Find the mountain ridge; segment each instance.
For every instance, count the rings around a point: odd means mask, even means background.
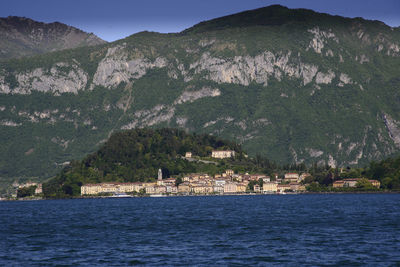
[[[46,23],[33,20],[25,17],[10,16],[5,18],[0,18],[0,35],[1,39],[0,44],[0,58],[5,59],[19,57],[30,56],[58,50],[69,49],[84,46],[89,46],[107,43],[92,33],[87,33],[77,28],[58,22]]]
[[[251,26],[281,26],[285,24],[289,24],[298,23],[307,24],[329,23],[333,21],[337,22],[339,21],[349,23],[356,21],[359,21],[363,23],[376,23],[384,25],[391,28],[396,28],[387,25],[383,22],[378,20],[371,20],[360,17],[355,17],[353,18],[317,12],[310,9],[300,8],[291,9],[281,5],[271,5],[269,6],[248,10],[233,14],[216,18],[198,23],[182,31],[181,33],[191,33],[195,32],[198,33],[211,30],[221,30],[225,28],[250,27]]]

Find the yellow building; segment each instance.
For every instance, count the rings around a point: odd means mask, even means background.
[[[81,195],[95,195],[101,193],[118,193],[139,192],[142,188],[146,187],[142,183],[138,182],[132,183],[119,183],[105,182],[107,183],[91,184],[86,184],[82,186],[81,187]],[[147,186],[152,186],[155,184],[153,183],[148,183]]]
[[[264,182],[263,185],[263,192],[277,192],[277,188],[278,184],[274,182]]]
[[[333,188],[339,188],[344,187],[344,181],[343,180],[339,180],[334,182],[333,183]]]
[[[226,174],[230,176],[234,175],[234,171],[230,169],[227,169],[225,172]]]
[[[300,183],[294,182],[293,182],[288,185],[290,185],[290,189],[294,191],[299,191],[300,185]]]
[[[306,191],[306,187],[304,185],[300,185],[298,188],[299,193],[300,192],[302,192]]]
[[[189,184],[187,183],[181,183],[183,184],[179,184],[178,187],[178,192],[181,193],[189,193],[191,192],[191,188]]]
[[[81,195],[94,195],[100,193],[101,187],[101,185],[99,184],[86,184],[82,186],[81,187]]]
[[[237,186],[237,191],[238,193],[242,193],[246,192],[247,185],[243,183],[238,183]]]
[[[295,173],[286,173],[284,176],[285,181],[294,182],[298,182],[299,180],[299,174]]]
[[[377,180],[369,180],[370,183],[371,181],[371,183],[374,187],[379,188],[380,186],[380,182]]]
[[[138,192],[142,189],[144,188],[142,183],[138,182],[134,182],[136,183],[133,183],[133,187],[134,191],[133,189],[134,192]]]
[[[235,183],[225,183],[224,188],[224,193],[227,194],[233,193],[237,193],[237,184]]]
[[[155,186],[154,189],[155,189],[155,193],[158,194],[163,194],[167,192],[167,190],[166,186]]]
[[[289,184],[278,184],[277,187],[277,192],[281,192],[279,193],[285,192],[285,190],[291,190],[291,188]]]
[[[154,186],[146,186],[145,189],[146,194],[156,194],[156,187]]]
[[[338,180],[333,183],[333,187],[335,188],[346,187],[356,187],[357,183],[364,178],[350,178],[348,179]],[[368,180],[374,187],[379,188],[380,186],[380,182],[377,180]]]

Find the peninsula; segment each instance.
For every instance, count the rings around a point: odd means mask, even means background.
[[[136,129],[115,133],[97,152],[90,154],[80,161],[73,161],[56,176],[42,184],[15,185],[17,192],[15,196],[27,197],[32,196],[48,198],[59,198],[103,196],[109,196],[122,193],[134,196],[161,195],[201,195],[246,194],[250,193],[271,194],[314,192],[330,192],[391,191],[400,189],[396,172],[399,168],[398,159],[388,159],[379,163],[372,163],[367,168],[334,168],[327,165],[320,165],[316,163],[312,165],[298,164],[280,166],[274,162],[260,156],[250,157],[242,149],[240,145],[205,134],[200,135],[187,133],[182,130],[167,128],[160,129]]]

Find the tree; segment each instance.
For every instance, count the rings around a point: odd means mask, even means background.
[[[20,198],[31,196],[33,196],[35,194],[36,186],[31,186],[27,187],[19,188],[17,191],[17,197]]]
[[[356,184],[356,186],[358,189],[367,190],[374,190],[376,189],[368,179],[364,178],[360,179]]]
[[[179,184],[183,183],[183,181],[181,177],[178,177],[175,182],[175,185],[178,186],[179,186]]]

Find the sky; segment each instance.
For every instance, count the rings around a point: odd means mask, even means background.
[[[0,0],[0,17],[15,16],[21,16],[44,22],[53,22],[58,21],[95,34],[106,41],[112,41],[120,39],[141,31],[153,31],[165,33],[181,31],[203,21],[243,11],[275,4],[279,4],[292,8],[306,8],[321,12],[348,17],[362,17],[368,19],[380,20],[393,27],[400,27],[400,0],[267,0],[22,0],[21,0]]]

